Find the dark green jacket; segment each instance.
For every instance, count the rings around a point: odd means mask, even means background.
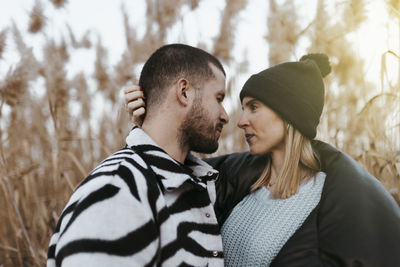
[[[271,266],[370,266],[389,267],[400,266],[400,208],[392,197],[378,180],[372,176],[354,160],[346,154],[327,144],[319,141],[313,141],[313,147],[319,154],[322,165],[322,170],[327,174],[320,202],[310,214],[303,224],[287,242],[273,261]],[[246,151],[205,160],[220,172],[217,188],[217,199],[215,208],[221,226],[232,210],[249,192],[249,188],[260,175],[265,165],[266,156],[252,156]]]

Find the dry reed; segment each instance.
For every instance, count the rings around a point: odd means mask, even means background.
[[[7,29],[5,29],[0,32],[0,59],[1,59],[6,47],[6,41],[7,33]]]
[[[245,8],[247,4],[247,0],[238,0],[232,1],[226,0],[226,6],[222,11],[220,27],[219,35],[217,37],[214,42],[213,53],[216,57],[223,61],[228,62],[232,59],[231,52],[233,48],[234,44],[235,33],[235,29],[237,21],[237,17],[240,11],[241,11]]]
[[[85,49],[91,48],[92,44],[89,37],[90,33],[90,31],[89,30],[85,32],[85,33],[79,41],[77,40],[69,24],[67,27],[69,33],[69,37],[71,42],[71,46],[75,49],[82,48],[87,48]]]
[[[300,31],[300,28],[298,24],[298,16],[295,7],[294,2],[290,0],[280,5],[274,0],[269,0],[269,15],[267,19],[268,32],[266,36],[269,46],[269,51],[270,51],[268,60],[270,65],[275,65],[290,60],[293,54],[293,50],[298,40],[298,35]]]
[[[18,101],[19,97],[23,95],[26,91],[27,85],[27,71],[24,65],[21,64],[14,69],[10,69],[7,74],[0,88],[0,95],[3,101],[10,106],[14,106]]]
[[[46,18],[44,14],[43,6],[40,0],[36,0],[34,5],[30,13],[30,17],[29,32],[34,33],[36,33],[42,30],[46,23]]]
[[[58,8],[62,7],[68,3],[68,0],[50,0],[56,8]]]

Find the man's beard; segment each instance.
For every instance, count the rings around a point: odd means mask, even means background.
[[[216,129],[220,127],[221,130],[223,126],[221,122],[215,126],[212,122],[208,113],[201,105],[201,96],[197,96],[193,104],[192,108],[187,115],[181,126],[180,131],[180,140],[182,146],[188,146],[190,150],[196,152],[209,154],[215,152],[218,148],[218,140],[219,138],[216,134]]]

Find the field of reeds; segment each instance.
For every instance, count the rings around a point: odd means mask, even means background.
[[[54,12],[67,8],[69,1],[61,0],[52,0],[46,3],[35,1],[30,12],[28,25],[19,25],[11,21],[8,26],[0,30],[0,66],[11,42],[15,47],[19,58],[18,63],[7,67],[8,71],[0,74],[0,266],[41,266],[45,264],[48,243],[60,213],[74,189],[90,171],[105,157],[123,146],[125,138],[132,126],[122,104],[121,89],[128,81],[135,82],[138,68],[155,49],[167,42],[169,30],[183,17],[179,12],[183,7],[188,12],[195,12],[205,0],[194,0],[142,1],[146,6],[146,25],[132,25],[130,18],[131,12],[122,8],[121,17],[125,32],[126,49],[117,64],[109,66],[106,55],[113,47],[105,47],[99,37],[88,32],[78,37],[67,24],[63,38],[55,38],[45,30],[48,24],[46,13],[50,8]],[[317,1],[313,7],[315,14],[306,25],[301,24],[297,6],[302,2],[292,0],[282,1],[270,0],[266,19],[267,31],[265,38],[265,49],[269,50],[266,66],[297,58],[306,52],[325,52],[331,58],[333,71],[326,79],[326,103],[318,137],[336,146],[352,156],[385,185],[399,201],[400,173],[400,47],[382,51],[380,81],[376,84],[366,79],[364,61],[352,43],[351,35],[369,19],[365,12],[367,1],[358,0],[340,1]],[[211,46],[195,44],[213,53],[231,70],[228,85],[231,123],[224,130],[218,154],[247,150],[242,133],[235,125],[241,110],[237,98],[239,86],[237,78],[252,62],[237,62],[232,52],[235,46],[235,30],[241,22],[239,14],[249,3],[245,0],[226,0],[226,6],[221,10],[219,34],[214,38]],[[81,72],[71,75],[68,69],[70,58],[76,53],[95,53],[93,73]],[[400,40],[400,1],[385,1],[389,23],[397,28],[396,37]],[[40,42],[36,42],[34,47],[27,41],[27,36],[39,36]],[[146,30],[142,37],[137,37],[138,26]],[[388,61],[395,62],[396,70],[388,69]],[[35,55],[32,48],[41,50],[41,58]],[[331,4],[336,12],[332,17]],[[5,1],[0,8],[8,8]]]

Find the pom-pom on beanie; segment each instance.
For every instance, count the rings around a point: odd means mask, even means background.
[[[262,102],[273,110],[284,120],[291,124],[305,136],[312,140],[316,135],[316,129],[319,123],[324,103],[324,84],[322,78],[331,72],[328,56],[324,54],[309,54],[302,57],[299,62],[287,62],[272,67],[251,76],[244,85],[240,93],[241,102],[245,96],[252,97]]]

